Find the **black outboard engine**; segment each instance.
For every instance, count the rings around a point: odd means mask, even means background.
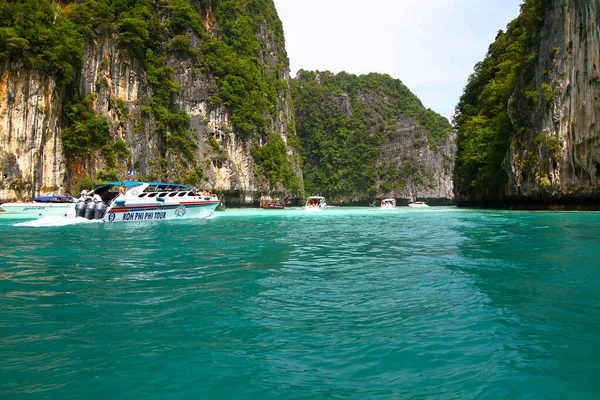
[[[75,216],[84,218],[85,217],[85,213],[86,205],[85,200],[81,199],[79,199],[75,207]]]
[[[95,219],[102,219],[107,209],[107,205],[102,201],[96,201],[94,209],[95,213]]]
[[[95,202],[92,200],[91,200],[87,202],[85,208],[85,218],[88,219],[94,219],[95,209]]]

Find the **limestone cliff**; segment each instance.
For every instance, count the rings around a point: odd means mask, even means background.
[[[455,120],[458,133],[458,147],[454,181],[457,203],[461,205],[519,208],[600,208],[600,131],[598,127],[600,106],[600,5],[599,1],[561,0],[524,0],[520,15],[507,26],[506,32],[500,31],[484,60],[476,65],[458,105]]]
[[[24,69],[18,64],[10,64],[5,62],[0,69],[0,198],[26,198],[38,193],[57,193],[63,190],[67,182],[66,170],[63,156],[59,122],[61,99],[61,91],[57,89],[55,80],[42,73]]]
[[[7,200],[76,191],[80,178],[126,179],[128,171],[134,171],[134,179],[171,180],[188,183],[220,193],[228,205],[252,204],[261,194],[276,197],[301,197],[302,177],[297,152],[287,141],[295,135],[289,83],[289,68],[283,42],[282,29],[272,1],[261,2],[261,9],[251,15],[245,8],[248,4],[235,0],[218,2],[156,2],[115,11],[116,18],[73,31],[81,35],[83,53],[71,84],[26,59],[12,48],[8,40],[0,42],[3,57],[0,71],[0,199]],[[269,143],[271,136],[277,136],[285,145],[285,158],[279,168],[296,177],[293,189],[277,174],[269,181],[256,169],[259,163],[253,154]],[[73,21],[88,23],[83,17],[98,11],[62,2],[41,7]],[[83,144],[82,134],[89,126],[98,127],[98,121],[107,121],[106,132],[101,123],[96,136]],[[94,115],[94,124],[83,125],[78,120],[85,113]],[[264,93],[266,99],[248,100],[241,94]],[[9,40],[34,41],[24,33]],[[84,109],[69,116],[66,107]],[[126,148],[115,153],[117,143],[125,143]],[[240,38],[236,28],[251,35]],[[243,22],[238,22],[238,16],[244,14]],[[47,30],[54,29],[50,20]]]
[[[406,203],[417,200],[424,200],[433,205],[449,205],[454,203],[452,174],[453,160],[456,150],[455,134],[451,130],[437,142],[429,141],[428,132],[413,118],[400,115],[394,124],[388,128],[386,137],[378,165],[383,170],[384,166],[388,168],[395,165],[399,173],[391,186],[383,177],[378,182],[380,190],[374,197],[381,198],[388,198],[392,197]]]
[[[296,110],[297,129],[303,148],[305,187],[307,193],[325,195],[331,203],[349,204],[370,202],[376,199],[392,197],[405,204],[415,200],[426,200],[432,204],[451,204],[453,200],[452,168],[455,149],[455,138],[450,125],[446,119],[423,106],[416,96],[398,80],[393,79],[387,75],[373,74],[358,76],[342,73],[300,71],[293,83],[293,93]]]
[[[515,201],[530,203],[574,205],[599,204],[600,198],[600,89],[600,3],[596,1],[562,0],[548,0],[542,30],[530,50],[530,54],[537,54],[533,77],[535,88],[539,95],[534,105],[528,100],[524,90],[528,82],[521,81],[508,105],[515,125],[524,127],[523,135],[514,137],[504,163],[508,173],[507,196]]]

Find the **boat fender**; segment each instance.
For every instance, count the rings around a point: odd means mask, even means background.
[[[120,205],[121,205],[125,204],[126,200],[124,199],[117,199],[119,200],[115,200],[115,204]]]
[[[159,201],[164,202],[165,200],[165,198],[158,196],[157,195],[156,200]]]

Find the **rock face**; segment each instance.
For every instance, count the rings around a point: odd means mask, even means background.
[[[509,200],[519,203],[567,205],[582,205],[597,204],[600,197],[600,91],[600,3],[596,1],[562,0],[549,0],[539,38],[530,50],[530,54],[538,54],[535,66],[535,86],[539,94],[538,104],[532,108],[523,92],[526,82],[519,84],[508,106],[515,126],[524,126],[523,134],[512,139],[510,150],[503,163],[509,177],[506,193]]]
[[[399,116],[382,148],[380,164],[397,165],[404,174],[399,179],[404,182],[404,186],[398,190],[381,191],[375,197],[394,197],[405,203],[417,200],[425,200],[432,205],[449,205],[454,203],[452,174],[453,170],[453,158],[456,151],[456,135],[451,131],[438,142],[434,144],[430,143],[427,138],[427,131],[418,124],[414,119],[404,116]]]
[[[201,66],[204,44],[207,39],[220,41],[223,35],[209,7],[202,17],[207,30],[203,37],[189,28],[183,35],[189,40],[189,52],[168,52],[163,65],[173,71],[172,77],[179,87],[172,99],[172,105],[189,115],[189,131],[193,139],[195,162],[181,162],[182,156],[165,145],[166,137],[158,133],[156,115],[147,111],[155,90],[148,80],[148,67],[128,55],[119,44],[118,33],[103,31],[85,39],[82,69],[76,74],[79,97],[93,95],[92,112],[109,120],[109,142],[124,140],[131,156],[117,160],[117,165],[110,167],[100,148],[92,149],[91,158],[68,158],[64,154],[61,132],[64,128],[61,114],[65,98],[65,88],[57,85],[53,77],[8,61],[0,65],[0,200],[28,199],[39,195],[58,194],[74,191],[81,176],[93,179],[110,169],[118,179],[126,179],[128,171],[135,170],[134,180],[143,179],[184,181],[189,170],[198,172],[196,186],[218,192],[228,205],[251,205],[262,195],[278,195],[286,191],[286,187],[268,185],[255,174],[255,161],[251,152],[252,146],[262,146],[265,135],[279,135],[286,145],[289,162],[301,183],[302,177],[296,149],[287,145],[289,136],[294,133],[293,114],[289,84],[289,70],[287,57],[274,49],[279,46],[274,31],[279,28],[260,20],[255,39],[261,47],[256,61],[266,73],[277,71],[267,78],[276,80],[278,88],[274,114],[264,117],[266,122],[259,133],[242,136],[232,122],[230,109],[221,101],[215,100],[221,89],[213,75]],[[273,2],[269,1],[270,12],[275,13]]]
[[[42,193],[55,193],[64,188],[67,180],[62,148],[59,123],[61,93],[56,87],[55,80],[42,73],[23,69],[22,65],[5,63],[0,69],[0,198],[27,199]]]

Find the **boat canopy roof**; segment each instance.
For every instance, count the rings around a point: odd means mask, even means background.
[[[129,188],[146,184],[150,187],[155,187],[159,189],[190,189],[191,187],[186,185],[173,183],[153,182],[129,181],[118,181],[114,182],[110,182],[93,185],[97,188],[105,186],[121,186],[122,183],[127,188]]]
[[[74,198],[71,196],[40,196],[42,197],[38,197],[34,198],[34,201],[41,202],[51,202],[55,201],[56,202],[66,201],[70,201]]]
[[[87,194],[94,193],[101,195],[104,193],[116,190],[112,188],[120,187],[122,183],[127,190],[139,186],[144,186],[143,191],[149,192],[160,191],[188,190],[192,187],[186,185],[173,183],[153,182],[129,181],[116,181],[112,182],[108,182],[94,185],[93,190]]]
[[[324,197],[320,196],[311,196],[307,198],[307,200],[310,199],[324,199]]]

